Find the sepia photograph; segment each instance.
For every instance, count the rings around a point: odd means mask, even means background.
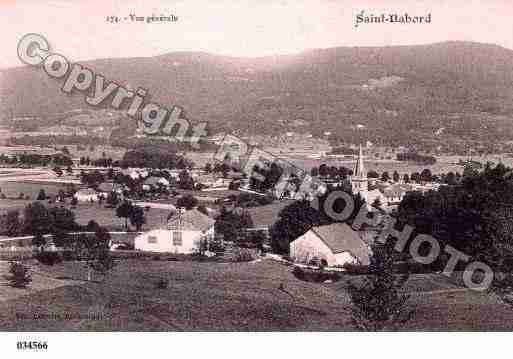
[[[99,343],[117,332],[124,341],[145,350],[151,346],[133,334],[170,343],[183,340],[207,354],[272,355],[271,347],[291,357],[359,355],[364,347],[397,331],[415,348],[428,335],[445,334],[444,340],[462,335],[509,332],[513,329],[513,23],[513,3],[506,0],[477,1],[335,0],[157,0],[153,1],[0,0],[0,332],[6,335],[0,354],[56,351],[68,334],[85,352],[106,347]],[[365,355],[382,355],[386,344],[365,350]],[[228,344],[240,335],[237,349]],[[174,355],[200,355],[177,350]]]

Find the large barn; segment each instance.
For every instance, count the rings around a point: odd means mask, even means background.
[[[314,259],[325,262],[329,266],[337,265],[341,266],[347,263],[369,265],[371,252],[369,247],[362,239],[359,234],[344,223],[335,223],[333,224],[314,227],[307,232],[290,243],[290,255],[296,262],[307,263]]]
[[[192,209],[183,213],[178,213],[169,220],[165,228],[151,230],[140,235],[135,238],[134,243],[135,249],[144,251],[159,252],[181,253],[188,254],[196,252],[199,249],[200,241],[211,241],[214,237],[214,220],[196,209]]]

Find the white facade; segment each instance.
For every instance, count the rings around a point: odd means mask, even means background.
[[[98,202],[100,193],[88,189],[86,190],[80,190],[75,193],[74,196],[79,202],[89,202],[93,201],[94,202]]]
[[[358,262],[357,258],[348,251],[335,254],[314,232],[310,230],[302,236],[290,243],[290,255],[294,261],[302,263],[307,263],[314,258],[322,259],[326,260],[328,266],[333,266],[337,265],[341,266],[347,263],[354,264]]]
[[[136,250],[156,252],[161,252],[176,253],[189,254],[197,252],[201,241],[204,240],[211,240],[214,236],[214,226],[205,231],[197,230],[183,230],[157,229],[146,232],[136,237],[134,241],[134,246]]]

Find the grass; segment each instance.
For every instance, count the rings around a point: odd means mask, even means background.
[[[187,261],[177,262],[125,260],[119,263],[102,284],[97,276],[94,282],[83,282],[87,274],[81,262],[66,262],[52,267],[36,266],[35,270],[41,278],[51,278],[55,281],[63,281],[65,285],[0,302],[0,330],[33,331],[177,331],[181,330],[226,331],[271,331],[351,330],[349,298],[345,290],[344,281],[329,284],[305,282],[294,278],[290,267],[266,260],[256,263],[207,263]],[[416,308],[416,315],[404,330],[513,330],[513,310],[502,304],[489,294],[469,291],[436,274],[413,276],[406,289],[412,294],[410,301]],[[25,313],[30,319],[19,319],[19,313]],[[167,280],[167,288],[157,285]],[[39,281],[34,277],[33,286]]]
[[[100,206],[98,203],[93,204],[87,203],[79,203],[75,208],[71,208],[69,202],[63,206],[70,209],[75,213],[75,217],[77,224],[86,225],[90,220],[94,220],[109,230],[117,230],[124,231],[125,218],[117,218],[114,208],[105,208],[105,203]],[[159,227],[165,224],[170,211],[162,209],[152,208],[149,211],[145,212],[147,223],[143,226],[143,230],[151,228]],[[32,200],[7,200],[0,200],[1,209],[5,212],[9,210],[19,210],[21,215],[26,206],[34,201]],[[47,207],[58,206],[62,205],[60,203],[54,204],[50,204],[46,201],[41,202]]]
[[[45,190],[46,196],[57,195],[60,189],[66,190],[66,186],[61,184],[43,183],[17,182],[0,182],[0,188],[4,194],[8,197],[18,197],[21,192],[25,195],[29,195],[32,200],[36,199],[41,188]],[[3,200],[2,201],[2,209],[3,207]]]
[[[262,262],[254,264],[221,264],[190,262],[174,262],[122,261],[103,284],[91,283],[63,287],[0,303],[0,330],[96,330],[100,331],[137,330],[286,330],[343,329],[349,326],[346,310],[340,303],[337,293],[324,289],[319,285],[296,280],[288,268],[271,262]],[[69,262],[52,267],[45,267],[48,277],[82,279],[86,276],[81,264]],[[98,308],[104,320],[55,320],[72,312],[82,318]],[[53,320],[18,320],[15,313],[28,313],[30,317],[53,317]],[[160,289],[157,285],[161,279],[168,280],[168,288]],[[279,289],[281,283],[285,283],[286,292]]]

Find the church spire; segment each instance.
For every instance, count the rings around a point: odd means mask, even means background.
[[[366,178],[366,173],[364,167],[363,155],[362,150],[361,144],[360,143],[359,150],[359,154],[353,170],[353,177],[356,178]]]

